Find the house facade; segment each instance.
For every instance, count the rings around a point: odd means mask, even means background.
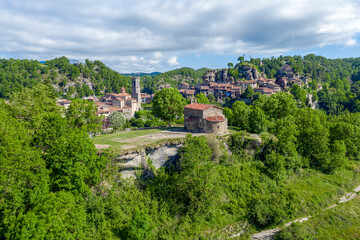
[[[223,109],[219,107],[213,105],[194,103],[184,106],[184,126],[186,130],[196,132],[203,132],[215,134],[220,135],[226,134],[228,132],[227,127],[228,127],[227,120],[223,113]]]

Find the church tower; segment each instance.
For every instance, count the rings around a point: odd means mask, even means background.
[[[141,100],[140,83],[140,77],[132,77],[132,98],[133,98],[137,100],[137,102],[141,104]]]

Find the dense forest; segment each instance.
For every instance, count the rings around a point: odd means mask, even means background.
[[[99,61],[95,61],[85,60],[85,64],[80,63],[76,64],[70,64],[69,60],[65,57],[61,57],[46,61],[43,64],[34,60],[4,59],[0,60],[0,98],[8,98],[11,93],[21,90],[25,87],[33,87],[40,83],[48,84],[52,86],[52,90],[57,96],[61,96],[69,98],[76,97],[81,97],[94,95],[101,95],[105,92],[119,92],[123,86],[129,91],[131,88],[131,81],[130,77],[126,77],[112,70]]]
[[[233,128],[230,135],[222,137],[208,136],[195,137],[188,135],[179,154],[181,158],[173,165],[156,169],[150,167],[146,176],[139,172],[139,178],[133,182],[122,179],[112,152],[97,152],[88,133],[97,132],[101,121],[95,114],[93,103],[79,100],[63,113],[55,103],[55,96],[48,86],[40,85],[34,89],[25,89],[10,96],[9,101],[0,100],[0,161],[1,165],[0,180],[0,235],[2,239],[32,239],[36,238],[71,239],[167,239],[222,238],[246,225],[244,238],[257,229],[276,225],[306,214],[313,214],[321,208],[329,206],[342,193],[351,189],[360,182],[359,171],[360,122],[359,113],[342,113],[338,115],[326,115],[323,111],[297,107],[297,101],[290,94],[284,93],[260,97],[250,107],[238,101],[226,113]],[[227,230],[229,225],[233,231]]]
[[[35,60],[3,59],[0,60],[0,85],[2,86],[0,90],[0,98],[8,98],[10,93],[18,91],[25,87],[33,87],[40,83],[51,85],[55,94],[67,98],[78,98],[95,95],[100,96],[107,92],[112,92],[119,93],[123,85],[129,93],[131,90],[131,77],[135,74],[126,74],[122,75],[106,66],[105,64],[99,61],[95,61],[85,60],[85,64],[81,63],[70,64],[70,60],[65,57],[61,57],[41,63]],[[143,92],[154,93],[158,88],[160,84],[169,84],[176,88],[179,82],[187,82],[193,85],[201,82],[201,76],[205,73],[206,68],[196,70],[189,68],[181,68],[164,73],[140,74],[142,80]]]

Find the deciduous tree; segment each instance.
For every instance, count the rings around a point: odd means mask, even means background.
[[[178,90],[173,88],[164,88],[157,92],[156,91],[154,98],[152,102],[153,106],[153,110],[154,114],[158,116],[165,121],[169,122],[169,128],[171,125],[171,121],[175,120],[178,117],[183,113],[183,108],[186,104],[186,100],[182,97]]]

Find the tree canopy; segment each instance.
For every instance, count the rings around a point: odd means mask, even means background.
[[[165,121],[169,122],[169,126],[171,126],[171,121],[175,120],[178,117],[183,113],[183,108],[186,104],[186,101],[182,96],[177,89],[171,88],[164,88],[156,93],[152,102],[154,114],[158,116]]]

